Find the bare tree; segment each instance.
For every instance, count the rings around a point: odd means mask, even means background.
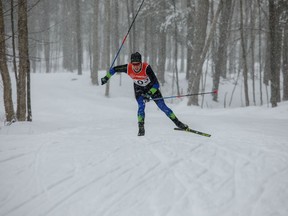
[[[77,46],[77,61],[78,75],[82,75],[82,57],[83,59],[82,51],[83,53],[82,47],[81,26],[81,19],[80,0],[75,0],[76,2],[75,7],[76,5],[76,28]]]
[[[270,49],[271,57],[270,55],[271,61],[270,59],[271,75],[271,96],[270,101],[272,105],[272,107],[276,107],[278,102],[280,101],[280,72],[281,50],[281,38],[282,34],[280,30],[279,23],[279,11],[277,11],[277,5],[274,0],[269,0],[269,28],[271,43]]]
[[[286,23],[285,27],[284,36],[283,53],[283,100],[286,101],[288,100],[288,23]]]
[[[99,65],[99,44],[98,33],[99,29],[98,25],[99,9],[99,0],[94,0],[94,5],[93,9],[94,11],[93,18],[94,16],[93,23],[93,69],[91,75],[92,84],[97,85],[99,85],[98,77]]]
[[[159,37],[159,58],[157,70],[158,72],[158,77],[161,84],[162,82],[162,86],[165,82],[165,74],[166,56],[166,30],[165,28],[161,28],[160,30]],[[166,14],[164,13],[160,13],[159,16],[160,23],[164,23],[165,22]],[[164,0],[161,0],[160,3],[160,7],[164,10],[165,10],[166,4]]]
[[[13,63],[15,78],[16,82],[18,79],[17,67],[16,58],[16,50],[15,39],[15,35],[14,18],[14,0],[11,0],[10,5],[11,3],[11,27],[12,39],[11,37],[12,41],[12,47],[13,59]]]
[[[283,100],[286,101],[288,100],[288,2],[286,1],[282,1],[280,5],[281,8],[283,8],[282,20],[283,22],[283,44],[283,64],[282,68],[283,74]]]
[[[253,104],[256,105],[256,101],[255,86],[255,47],[256,33],[255,29],[256,21],[256,6],[253,2],[252,5],[250,9],[250,24],[251,28],[250,33],[250,45],[249,52],[251,51],[250,55],[251,57],[250,65],[251,71],[252,86]],[[257,3],[256,1],[255,3]]]
[[[217,10],[213,19],[212,25],[209,34],[206,41],[205,39],[204,42],[205,43],[203,47],[202,46],[197,45],[198,49],[195,50],[197,50],[201,53],[199,57],[196,58],[195,65],[194,67],[192,76],[189,77],[188,90],[189,93],[198,93],[199,91],[200,85],[200,81],[202,74],[202,68],[206,58],[207,52],[211,44],[215,29],[216,29],[216,24],[221,11],[223,6],[223,2],[224,1],[220,0]],[[192,105],[199,105],[198,102],[198,96],[194,96],[189,98],[188,102],[188,106]],[[209,1],[208,3],[206,2],[207,5],[203,5],[203,9],[198,13],[202,14],[204,10],[208,18],[208,12],[206,7],[208,6],[208,11],[209,9]],[[199,34],[197,38],[201,37],[206,38],[206,29],[204,33],[204,31],[200,34]],[[203,19],[202,15],[201,15],[196,19]],[[199,29],[201,25],[197,25]],[[207,26],[207,19],[205,22]],[[198,24],[201,24],[201,21],[197,21],[200,23]],[[196,56],[196,53],[194,53],[194,56]],[[199,49],[201,47],[203,48]]]
[[[186,74],[187,81],[192,73],[192,58],[194,39],[194,25],[195,27],[194,21],[195,7],[194,0],[192,4],[192,0],[188,0],[187,3],[188,16],[187,19],[188,26],[187,27],[187,35],[186,39],[187,47],[187,55]]]
[[[10,122],[15,121],[15,116],[13,104],[11,82],[9,72],[8,70],[6,56],[5,33],[4,29],[5,29],[4,25],[3,8],[2,1],[0,1],[0,70],[3,83],[3,87],[4,91],[3,93],[4,101],[5,113],[6,121]]]
[[[175,0],[173,0],[173,10],[175,15],[174,20],[174,41],[175,39],[174,46],[174,63],[173,77],[174,79],[174,73],[175,75],[176,81],[176,85],[177,95],[180,95],[179,79],[178,66],[177,64],[178,60],[178,31],[176,17],[176,4]],[[174,83],[173,81],[172,86]],[[174,72],[175,70],[175,73]],[[173,87],[172,88],[173,90]]]
[[[110,0],[105,0],[105,44],[104,42],[105,46],[106,64],[106,68],[110,69],[109,68],[111,63],[110,60],[110,22],[111,24],[110,19],[111,21],[110,16]],[[106,85],[105,94],[106,97],[108,97],[110,92],[110,83],[109,81]]]
[[[147,61],[148,59],[148,35],[149,27],[148,22],[149,24],[149,19],[146,15],[145,17],[144,24],[144,42],[143,40],[144,44],[144,51],[143,55],[144,53],[143,57],[144,61]]]
[[[246,45],[244,35],[243,18],[243,9],[244,11],[243,4],[243,0],[240,0],[240,29],[241,45],[242,51],[243,69],[244,84],[245,102],[246,106],[249,106],[249,102],[248,87],[248,71],[247,60]]]
[[[132,17],[134,17],[134,1],[132,1],[126,0],[127,16],[128,24],[129,26],[132,22]],[[135,28],[135,24],[132,28],[132,30],[129,37],[130,37],[129,44],[129,53],[135,52],[135,35],[136,33]],[[130,5],[129,3],[130,1]]]
[[[18,0],[18,36],[19,64],[19,78],[17,88],[17,119],[20,121],[25,121],[26,119],[26,114],[27,106],[26,108],[27,102],[26,104],[27,96],[27,74],[29,73],[30,67],[29,55],[28,46],[28,36],[27,15],[27,0]]]
[[[261,16],[261,0],[257,0],[258,4],[258,15],[259,23],[258,32],[259,36],[258,40],[259,44],[259,50],[258,54],[259,60],[259,83],[260,99],[260,103],[261,107],[263,104],[263,100],[262,85],[262,54],[262,38],[261,29],[262,25]]]
[[[191,72],[192,72],[189,76],[189,81],[188,92],[191,93],[198,93],[200,85],[200,80],[202,72],[202,65],[198,64],[199,63],[200,63],[201,54],[203,50],[205,44],[206,36],[206,32],[208,20],[209,4],[209,0],[199,0],[198,3],[198,7],[196,10],[195,24],[194,34],[195,40],[193,40],[193,46],[192,63],[192,68]],[[198,102],[198,98],[199,97],[195,96],[189,98],[188,105],[199,105]],[[198,66],[200,68],[201,66],[201,70],[198,70]]]
[[[226,73],[227,54],[228,38],[229,34],[228,30],[230,19],[229,21],[231,11],[232,9],[232,1],[230,0],[224,0],[224,7],[221,14],[219,26],[219,34],[220,34],[217,53],[215,57],[216,58],[215,67],[215,72],[213,76],[213,90],[217,90],[219,89],[219,85],[220,79],[221,74]],[[214,94],[213,96],[213,100],[216,101],[218,100],[218,94]]]
[[[42,21],[42,24],[45,29],[45,30],[42,34],[43,39],[44,51],[45,64],[46,68],[46,73],[50,73],[51,71],[51,69],[50,64],[51,66],[50,58],[51,52],[51,48],[50,43],[51,45],[50,38],[50,28],[49,30],[50,22],[50,0],[44,0],[42,3],[42,9],[44,16],[41,17]]]
[[[120,2],[116,1],[112,3],[113,12],[113,16],[111,17],[112,25],[113,27],[111,32],[112,34],[113,39],[111,40],[114,42],[110,44],[112,44],[113,52],[113,57],[115,56],[120,46],[120,42],[119,40],[120,38],[119,27],[121,24],[120,18],[119,15],[119,3]],[[121,60],[121,55],[119,55],[116,60],[116,65],[120,64]]]
[[[74,25],[74,17],[72,16],[73,12],[72,8],[73,4],[74,1],[70,2],[68,1],[64,1],[62,7],[62,14],[66,17],[67,17],[62,24],[62,28],[61,37],[63,42],[62,44],[63,62],[62,60],[63,66],[63,68],[68,70],[72,72],[74,68],[74,63],[73,59],[74,55],[74,49],[73,51],[74,45],[73,47],[74,41],[74,31],[73,33]],[[69,32],[68,34],[66,33]]]

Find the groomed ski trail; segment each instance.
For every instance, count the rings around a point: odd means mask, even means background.
[[[119,86],[120,97],[104,98],[101,92],[95,93],[95,87],[87,85],[89,77],[79,78],[72,82],[69,74],[50,75],[34,75],[34,88],[41,89],[34,97],[35,120],[31,123],[15,123],[8,127],[2,127],[0,131],[0,170],[1,174],[0,185],[0,216],[7,216],[117,216],[159,216],[203,216],[220,215],[225,216],[238,215],[253,216],[288,215],[288,208],[285,204],[288,199],[288,137],[287,132],[288,124],[285,115],[288,106],[280,107],[275,113],[263,108],[201,110],[169,104],[178,116],[190,126],[214,134],[211,138],[173,131],[174,125],[152,104],[147,105],[146,133],[145,137],[137,137],[136,104],[133,97],[127,99]],[[50,104],[55,99],[53,95],[57,94],[57,103]],[[53,82],[54,88],[48,88]],[[82,90],[71,94],[76,89]]]

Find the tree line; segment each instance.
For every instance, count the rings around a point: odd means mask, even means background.
[[[157,73],[160,83],[165,86],[165,72],[173,70],[173,84],[176,88],[177,94],[180,94],[179,73],[184,73],[188,84],[187,93],[197,93],[205,89],[208,74],[213,80],[212,91],[221,88],[219,81],[232,78],[236,86],[243,79],[245,106],[258,104],[263,105],[269,88],[271,93],[268,99],[274,108],[282,100],[288,100],[288,2],[284,0],[163,0],[157,1],[145,0],[144,4],[130,33],[127,41],[115,64],[121,64],[128,61],[131,53],[137,51],[143,54],[144,60],[149,62]],[[98,71],[109,69],[112,60],[116,54],[142,0],[28,0],[1,0],[0,7],[0,68],[3,86],[3,93],[6,122],[32,120],[30,88],[30,74],[43,72],[48,73],[65,70],[82,75],[83,69],[90,70],[92,85],[99,85]],[[16,81],[17,107],[14,112],[11,82],[13,73]],[[189,97],[188,105],[200,105],[198,96]],[[106,87],[105,95],[109,96],[109,83]],[[218,97],[215,93],[213,100],[218,102]],[[252,89],[252,99],[248,91]]]

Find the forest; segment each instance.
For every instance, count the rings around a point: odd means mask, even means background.
[[[1,98],[4,102],[5,122],[24,121],[32,121],[31,92],[31,73],[53,73],[65,71],[82,75],[84,70],[90,72],[92,85],[98,86],[100,77],[97,73],[101,70],[108,71],[115,56],[121,45],[130,25],[132,27],[124,46],[116,60],[115,65],[124,63],[128,61],[132,52],[139,51],[156,72],[161,85],[166,85],[165,73],[172,72],[178,96],[180,93],[179,74],[184,73],[188,86],[187,93],[199,93],[204,88],[208,69],[213,82],[211,91],[218,90],[221,80],[231,80],[236,85],[243,81],[243,94],[245,98],[245,106],[263,105],[266,100],[268,89],[270,93],[268,100],[272,107],[276,107],[279,102],[288,100],[288,0],[140,0],[8,0],[0,0],[0,69],[1,73],[0,88]],[[198,96],[189,97],[188,106],[199,106]],[[141,3],[144,3],[134,23],[132,23]],[[12,89],[12,83],[15,78],[16,89]],[[109,84],[104,95],[109,96]],[[12,91],[16,93],[17,97],[14,102]],[[218,101],[216,93],[212,100]],[[249,91],[254,92],[250,96]]]

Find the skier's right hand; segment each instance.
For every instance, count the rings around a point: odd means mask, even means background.
[[[145,103],[149,102],[151,98],[151,94],[148,92],[149,93],[143,94],[142,95],[143,98]]]
[[[101,78],[101,85],[103,85],[107,83],[109,79],[106,75],[105,77]]]

